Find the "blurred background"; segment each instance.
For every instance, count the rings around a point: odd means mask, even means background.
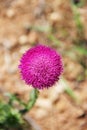
[[[35,105],[32,110],[27,114],[33,118],[40,127],[44,130],[87,130],[87,1],[85,0],[0,0],[0,94],[1,96],[4,92],[8,92],[18,94],[21,99],[27,101],[29,93],[32,88],[27,86],[21,79],[19,73],[18,66],[20,58],[25,51],[38,43],[42,43],[49,46],[55,48],[59,52],[60,52],[63,58],[64,67],[64,71],[63,76],[66,81],[66,83],[60,82],[53,87],[48,90],[41,91],[38,99]],[[65,91],[64,87],[65,85],[70,87],[76,95],[80,102],[81,103],[76,103]]]

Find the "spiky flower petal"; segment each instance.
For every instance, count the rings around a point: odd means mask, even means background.
[[[63,66],[61,57],[59,53],[58,53],[53,49],[49,47],[42,45],[38,45],[30,49],[26,52],[23,55],[20,61],[19,70],[20,68],[21,75],[23,80],[25,80],[26,84],[31,85],[35,88],[41,89],[46,88],[48,88],[55,84],[56,81],[58,81],[61,74],[63,70]]]

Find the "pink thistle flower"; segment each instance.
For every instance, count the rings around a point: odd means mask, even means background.
[[[55,84],[55,82],[59,80],[59,78],[63,71],[63,66],[61,57],[59,53],[58,53],[53,49],[49,47],[42,45],[38,45],[30,49],[26,52],[23,55],[20,61],[20,63],[19,68],[21,73],[22,79],[27,83],[25,84],[31,85],[35,88],[41,89],[46,88],[48,88]]]

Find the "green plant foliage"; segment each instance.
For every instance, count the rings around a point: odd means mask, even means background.
[[[19,111],[13,108],[12,109],[12,105],[11,107],[10,105],[3,102],[0,102],[0,128],[4,128],[4,129],[12,127],[10,128],[16,128],[20,126],[23,122],[22,117],[21,119],[21,114],[18,112]]]
[[[74,100],[77,104],[81,102],[80,101],[75,93],[72,89],[68,84],[67,80],[62,77],[61,81],[64,85],[65,87],[64,91]]]
[[[30,96],[29,100],[26,104],[20,99],[15,95],[14,94],[6,93],[5,95],[9,97],[9,101],[8,102],[0,101],[0,130],[12,130],[17,129],[17,130],[21,129],[22,130],[22,125],[24,128],[23,124],[25,123],[23,116],[23,115],[31,109],[34,105],[38,96],[38,90],[35,89],[33,90],[32,91],[29,96]],[[20,110],[14,107],[14,103],[15,101],[19,103],[20,107],[22,107],[20,106],[25,107],[21,110]]]
[[[48,37],[48,39],[55,43],[58,47],[59,45],[60,47],[61,43],[53,34],[49,34]]]
[[[76,27],[77,35],[77,37],[74,41],[76,42],[74,43],[83,44],[85,40],[84,30],[84,27],[81,17],[80,13],[77,6],[74,4],[72,0],[71,1],[71,5],[73,13],[73,17]],[[81,2],[78,3],[81,4]]]

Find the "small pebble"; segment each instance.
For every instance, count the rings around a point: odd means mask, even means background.
[[[48,110],[52,108],[52,104],[50,100],[48,99],[39,98],[36,103],[36,106],[42,108],[47,109],[45,110],[49,109]]]
[[[28,36],[28,42],[30,43],[34,43],[38,40],[38,36],[36,32],[35,31],[31,31],[29,35]]]
[[[19,51],[21,54],[22,54],[29,49],[30,49],[30,46],[28,45],[24,46],[22,46]]]
[[[61,17],[60,13],[56,12],[54,12],[50,14],[50,20],[53,22],[57,22],[62,20],[62,15]]]
[[[52,103],[53,103],[58,99],[60,95],[59,94],[63,92],[65,88],[65,84],[64,83],[62,80],[59,80],[59,82],[55,84],[54,88],[52,89],[51,90],[49,94],[49,98]]]
[[[35,113],[35,117],[38,119],[40,119],[44,117],[46,117],[46,116],[48,113],[49,112],[44,109],[40,109],[42,108],[38,109],[37,109]]]
[[[28,39],[26,35],[23,35],[19,37],[19,40],[18,40],[21,45],[26,44],[28,41]]]
[[[77,79],[78,76],[81,75],[81,73],[83,72],[83,69],[82,66],[80,64],[71,61],[71,62],[68,62],[68,64],[66,64],[66,69],[65,69],[65,73],[67,73],[67,76],[66,76],[68,79]],[[73,71],[75,69],[75,71]],[[76,69],[75,68],[76,68]]]
[[[13,37],[9,39],[8,38],[4,39],[3,38],[2,44],[4,47],[4,48],[8,50],[12,48],[17,44],[16,40],[17,39]]]
[[[8,9],[6,13],[6,16],[9,18],[13,18],[15,15],[15,11],[12,9]]]

